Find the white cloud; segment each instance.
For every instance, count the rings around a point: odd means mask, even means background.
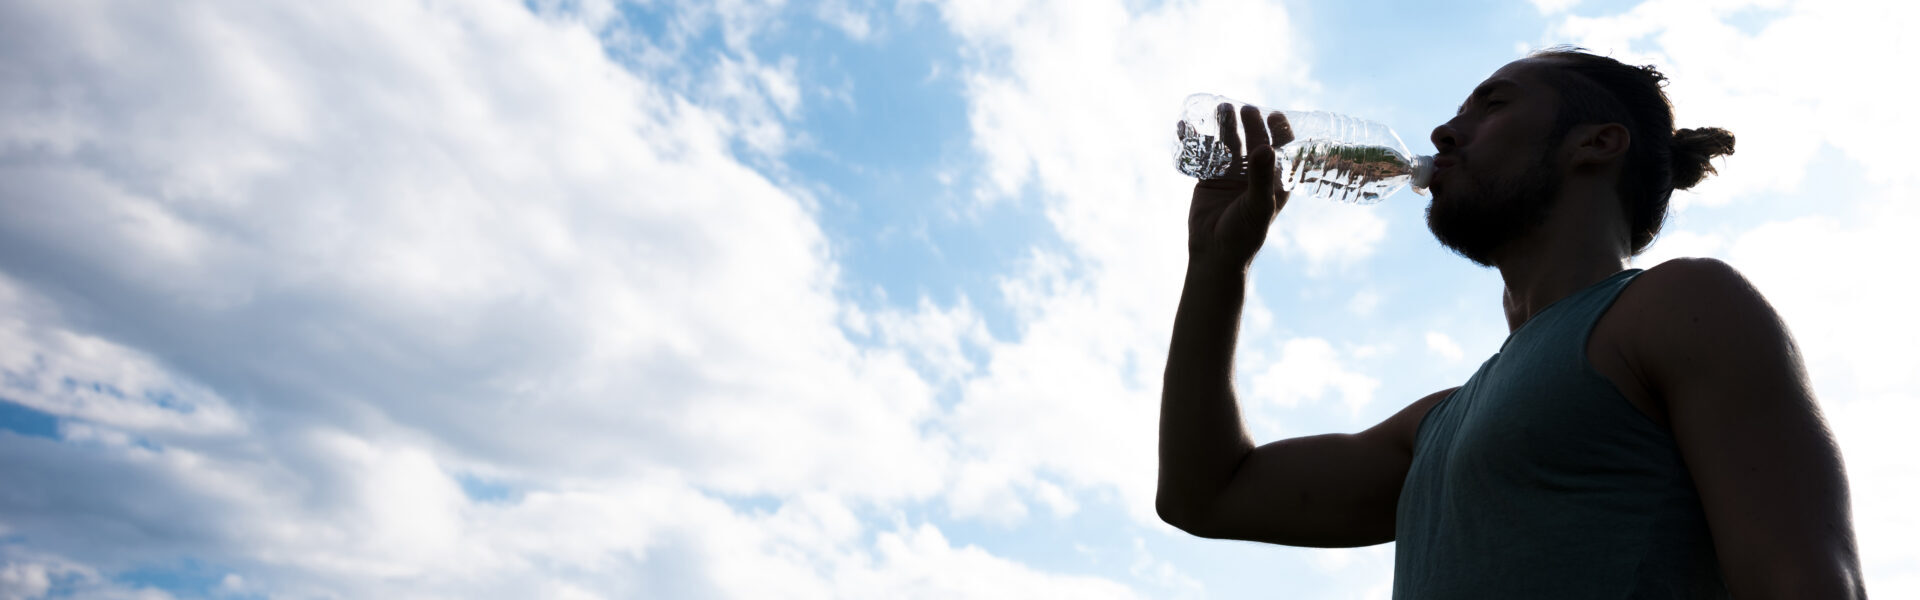
[[[1018,496],[1023,484],[1031,484],[1031,477],[1023,474],[1019,466],[989,459],[968,462],[960,465],[945,495],[945,502],[950,513],[959,518],[979,519],[1002,525],[1011,525],[1028,516],[1028,505]]]
[[[1250,376],[1248,383],[1251,397],[1285,408],[1296,408],[1304,403],[1328,398],[1330,394],[1337,394],[1339,399],[1352,413],[1356,413],[1372,401],[1374,392],[1382,385],[1377,379],[1347,368],[1340,353],[1326,340],[1318,338],[1297,338],[1288,340],[1282,345],[1279,358],[1264,369]]]
[[[553,474],[639,467],[704,446],[713,484],[745,493],[843,485],[882,495],[929,494],[938,476],[870,477],[893,461],[939,462],[914,425],[932,410],[930,392],[893,352],[861,351],[839,335],[825,241],[801,202],[727,157],[719,116],[626,75],[580,29],[536,21],[512,4],[435,9],[386,4],[348,18],[371,30],[414,21],[422,32],[363,40],[335,66],[305,61],[327,56],[295,49],[330,44],[328,21],[260,6],[246,11],[165,11],[166,16],[120,15],[87,27],[143,26],[117,53],[90,54],[53,42],[22,68],[22,83],[55,78],[86,91],[84,103],[22,102],[19,113],[77,112],[114,125],[115,136],[75,131],[73,151],[16,143],[4,187],[13,248],[62,260],[6,265],[24,283],[91,300],[63,307],[65,320],[92,320],[101,337],[137,340],[158,359],[216,389],[244,385],[259,390],[256,411],[329,411],[360,426],[431,430],[459,452],[482,461],[512,456]],[[93,68],[136,52],[157,71],[198,74],[187,80],[142,78],[142,70]],[[71,14],[35,17],[49,39],[77,27]],[[745,448],[768,444],[841,449],[770,457]],[[204,30],[230,32],[216,48],[174,41]],[[791,426],[777,429],[724,416],[753,410]],[[279,60],[271,70],[236,70],[224,64]],[[297,101],[257,90],[312,87]],[[474,410],[471,397],[499,399]]]
[[[1393,547],[1386,545],[1356,548],[1324,549],[1314,551],[1312,564],[1319,572],[1344,581],[1352,581],[1359,584],[1352,587],[1351,593],[1341,597],[1385,600],[1392,597],[1392,581],[1394,558]]]
[[[1689,199],[1712,207],[1760,190],[1802,190],[1807,167],[1824,144],[1833,146],[1864,167],[1862,174],[1879,182],[1911,176],[1904,159],[1905,137],[1892,132],[1920,131],[1920,116],[1887,98],[1904,97],[1910,86],[1905,78],[1885,76],[1887,65],[1910,64],[1920,57],[1920,49],[1905,43],[1906,25],[1920,16],[1920,5],[1862,0],[1812,1],[1757,0],[1709,2],[1653,0],[1616,15],[1565,18],[1548,33],[1549,38],[1577,43],[1634,64],[1656,64],[1673,80],[1668,88],[1679,127],[1718,126],[1731,130],[1739,139],[1738,152]],[[1732,23],[1732,16],[1762,11],[1776,15],[1761,26],[1744,29]],[[1820,188],[1804,188],[1809,193],[1819,195]]]
[[[671,19],[665,39],[621,39],[611,2],[550,0],[532,18],[520,3],[115,6],[83,1],[1,7],[0,115],[0,354],[9,400],[59,417],[58,440],[0,434],[0,467],[13,491],[0,505],[0,583],[57,590],[59,577],[108,590],[111,573],[193,555],[221,568],[223,590],[292,596],[758,597],[1051,596],[1124,597],[1133,593],[1112,580],[1045,573],[961,543],[899,509],[939,502],[951,517],[1013,523],[1036,514],[1073,515],[1113,498],[1150,527],[1159,379],[1183,265],[1187,182],[1167,167],[1165,126],[1181,96],[1199,89],[1287,105],[1312,105],[1316,89],[1283,7],[1247,0],[1164,3],[955,2],[940,8],[972,63],[961,67],[987,202],[1037,202],[1063,243],[1032,251],[998,286],[1018,334],[993,339],[972,299],[863,310],[835,297],[842,284],[810,199],[776,177],[782,154],[808,144],[788,123],[810,106],[805,58],[758,56],[754,36],[784,26],[782,1],[654,4]],[[1861,541],[1876,591],[1914,590],[1905,506],[1919,501],[1898,424],[1917,389],[1897,341],[1920,336],[1897,302],[1911,294],[1896,277],[1864,280],[1849,257],[1913,255],[1898,227],[1916,215],[1891,208],[1861,216],[1780,220],[1754,231],[1675,229],[1650,256],[1725,255],[1756,279],[1799,333],[1853,471]],[[1840,64],[1860,49],[1906,58],[1872,22],[1864,40],[1820,43],[1846,13],[1800,6],[1756,33],[1700,22],[1743,8],[1654,2],[1625,18],[1567,19],[1561,30],[1603,50],[1608,39],[1670,65],[1682,124],[1724,124],[1741,135],[1741,150],[1699,194],[1695,215],[1799,185],[1821,146],[1860,162],[1888,205],[1908,195],[1896,141],[1916,138],[1909,115],[1838,96],[1889,96],[1899,78],[1815,72],[1807,82],[1778,76],[1756,84],[1735,57],[1779,58],[1782,71]],[[1253,296],[1246,311],[1252,412],[1293,405],[1357,412],[1382,386],[1364,367],[1393,350],[1298,335],[1295,321]],[[1283,214],[1259,268],[1352,275],[1387,235],[1378,211],[1300,200]],[[1198,584],[1140,546],[1131,574],[1137,582],[1181,593]],[[831,3],[801,8],[856,39],[877,34],[858,6]],[[1384,582],[1385,549],[1322,557],[1326,569]],[[1358,290],[1310,290],[1369,315],[1382,293],[1363,283]],[[679,60],[689,40],[717,29],[724,44],[707,61]],[[1194,35],[1226,22],[1260,21],[1272,37]],[[476,480],[505,489],[500,498],[474,499],[462,489]],[[627,43],[633,72],[607,59]],[[61,387],[66,378],[113,387]]]
[[[106,600],[171,600],[172,595],[150,587],[131,587],[113,582],[94,569],[56,556],[24,553],[16,549],[0,548],[0,600],[39,600],[51,598],[80,598]]]
[[[147,501],[241,510],[238,515],[189,514],[180,531],[205,529],[254,555],[253,575],[224,577],[221,586],[293,596],[618,597],[666,593],[681,597],[889,598],[902,597],[1133,597],[1125,586],[1101,578],[1043,573],[970,546],[955,546],[931,525],[898,525],[870,533],[848,505],[828,494],[799,494],[770,511],[741,511],[667,476],[587,483],[575,489],[534,491],[511,503],[472,503],[449,489],[451,482],[420,449],[377,445],[333,431],[313,436],[314,466],[330,470],[317,480],[286,479],[308,491],[259,489],[218,502],[196,490],[180,489]],[[235,465],[217,460],[179,460],[178,451],[144,454],[141,448],[126,447],[87,466],[117,468],[130,475],[159,469],[188,480],[214,479]],[[109,586],[100,569],[50,554],[23,555],[15,547],[0,565],[0,575],[30,586],[48,573],[94,587]],[[33,537],[45,530],[88,534],[71,520],[32,524],[22,532]],[[17,439],[0,441],[10,458],[22,453]],[[313,493],[339,496],[339,501],[313,501]]]
[[[879,337],[889,345],[908,349],[927,368],[929,380],[941,382],[953,381],[973,373],[976,367],[974,360],[968,356],[967,350],[981,348],[991,341],[983,317],[974,310],[969,300],[963,295],[953,307],[944,309],[937,306],[928,298],[922,297],[915,312],[911,314],[895,310],[886,310],[870,317]]]
[[[1649,268],[1674,258],[1718,256],[1723,253],[1727,243],[1723,236],[1716,234],[1705,234],[1678,228],[1671,230],[1663,231],[1641,255],[1634,257],[1633,262],[1637,267]]]
[[[794,116],[802,101],[801,89],[795,74],[797,63],[792,57],[785,57],[776,64],[762,64],[755,56],[749,55],[743,59],[721,56],[710,77],[705,79],[699,91],[702,97],[720,110],[714,122],[726,137],[742,140],[752,149],[767,154],[776,155],[785,152],[792,142],[783,121]]]
[[[853,40],[860,41],[868,39],[874,30],[870,17],[859,8],[849,5],[848,0],[825,0],[816,5],[816,13],[821,20],[841,31]]]
[[[1267,251],[1285,257],[1297,254],[1303,258],[1310,274],[1323,274],[1331,267],[1352,265],[1368,257],[1386,236],[1388,226],[1378,211],[1314,198],[1291,200],[1276,223],[1275,234],[1270,238]]]
[[[1158,526],[1151,509],[1159,379],[1185,260],[1184,227],[1190,183],[1170,167],[1171,123],[1184,96],[1200,90],[1288,104],[1309,104],[1316,88],[1288,31],[1293,22],[1284,8],[1267,3],[1232,0],[1166,4],[1144,9],[1119,1],[1065,3],[1009,1],[940,3],[945,21],[965,42],[970,64],[963,69],[974,145],[985,164],[978,183],[985,203],[1022,202],[1035,197],[1066,246],[1060,251],[1036,252],[1000,287],[1019,324],[1018,339],[994,344],[981,374],[967,384],[952,421],[968,459],[1010,464],[1058,478],[1073,490],[1114,489],[1137,520]],[[1355,235],[1341,241],[1274,242],[1305,261],[1334,263],[1366,253],[1367,235]],[[1260,22],[1264,36],[1196,35],[1225,22]],[[1338,218],[1302,210],[1302,227]],[[1367,233],[1364,223],[1342,231]],[[1282,232],[1276,240],[1306,239]]]
[[[1457,361],[1464,357],[1464,353],[1460,346],[1450,337],[1443,333],[1436,331],[1428,331],[1425,336],[1426,343],[1428,350],[1436,355],[1449,361]]]
[[[1370,289],[1364,289],[1355,293],[1347,304],[1348,311],[1357,317],[1370,317],[1379,306],[1382,299],[1377,291]]]
[[[533,0],[530,4],[539,14],[549,17],[578,20],[589,29],[598,32],[605,33],[605,28],[620,18],[619,0]]]
[[[1054,598],[1119,599],[1140,597],[1134,591],[1107,581],[1086,577],[1041,575],[1017,564],[990,555],[976,547],[953,547],[935,528],[923,526],[916,529],[882,533],[876,543],[878,569],[853,571],[839,582],[851,598],[909,598],[932,597],[972,598]]]
[[[1161,587],[1176,592],[1165,597],[1197,598],[1205,596],[1205,588],[1200,582],[1186,575],[1171,563],[1155,558],[1151,553],[1144,538],[1135,537],[1133,547],[1133,561],[1128,570],[1137,577],[1159,583]]]
[[[15,562],[9,561],[0,571],[0,587],[4,587],[4,595],[0,599],[9,600],[22,600],[44,597],[51,586],[51,577],[60,573],[60,566],[34,562]]]
[[[685,14],[680,33],[716,26],[730,45],[699,85],[645,76],[671,43],[644,49],[638,76],[609,58],[598,31],[617,18],[603,2],[545,3],[539,16],[518,2],[114,5],[85,1],[0,7],[0,56],[0,335],[7,399],[59,418],[56,439],[0,434],[3,575],[28,590],[77,572],[84,586],[131,568],[176,565],[185,557],[222,569],[221,586],[286,597],[630,597],[660,593],[683,597],[1128,596],[1121,583],[1045,573],[948,541],[929,524],[906,522],[879,532],[854,515],[931,499],[961,472],[930,379],[968,374],[967,344],[986,343],[970,304],[872,316],[881,343],[860,346],[842,333],[858,313],[837,300],[838,274],[808,199],[741,163],[735,144],[771,157],[795,139],[784,123],[805,101],[793,60],[761,61],[747,42],[780,3],[723,2]],[[1029,476],[1029,489],[1058,512],[1074,508],[1057,486]],[[473,480],[505,488],[504,497],[476,500],[462,487]],[[777,509],[736,509],[727,498],[772,498]]]
[[[46,326],[59,313],[55,307],[33,303],[15,282],[0,275],[0,374],[0,397],[38,411],[158,437],[242,434],[245,424],[224,398],[196,383],[180,379],[145,354],[102,338]]]
[[[678,44],[685,38],[696,37],[709,30],[718,29],[726,48],[737,53],[750,51],[752,38],[758,33],[778,24],[781,9],[786,4],[785,0],[676,0],[670,3],[673,24],[670,33]]]
[[[1565,12],[1579,4],[1579,0],[1529,0],[1542,15],[1552,15]]]

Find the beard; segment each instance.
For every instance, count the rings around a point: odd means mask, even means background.
[[[1468,178],[1457,187],[1447,190],[1447,199],[1443,202],[1437,189],[1427,210],[1427,226],[1443,246],[1483,267],[1493,267],[1493,255],[1510,243],[1527,235],[1546,221],[1556,201],[1563,181],[1544,151],[1537,160],[1519,176],[1508,181],[1490,182],[1477,178]]]

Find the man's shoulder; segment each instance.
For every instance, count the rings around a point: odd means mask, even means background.
[[[1638,279],[1644,282],[1656,282],[1654,286],[1663,287],[1678,286],[1684,289],[1717,286],[1750,287],[1743,275],[1731,265],[1716,258],[1704,257],[1679,257],[1670,259],[1645,270]]]
[[[1684,318],[1690,321],[1701,312],[1728,308],[1732,305],[1765,304],[1765,300],[1754,286],[1734,267],[1718,259],[1685,257],[1668,260],[1645,270],[1616,299],[1616,307],[1634,315],[1633,323],[1657,324],[1667,319]]]
[[[1735,267],[1714,258],[1675,258],[1645,270],[1624,290],[1616,301],[1623,349],[1642,360],[1691,362],[1706,359],[1708,355],[1757,349],[1735,347],[1736,340],[1753,339],[1755,333],[1784,333],[1784,323],[1759,291]]]

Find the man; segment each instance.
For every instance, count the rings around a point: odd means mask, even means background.
[[[1472,92],[1456,117],[1431,132],[1437,153],[1428,226],[1446,247],[1503,275],[1510,338],[1463,386],[1427,395],[1367,431],[1287,439],[1255,447],[1241,423],[1230,371],[1249,265],[1288,195],[1272,182],[1273,147],[1293,139],[1283,117],[1260,123],[1258,109],[1242,109],[1248,166],[1239,177],[1197,183],[1190,213],[1190,262],[1172,336],[1162,406],[1158,511],[1167,522],[1196,535],[1315,547],[1351,547],[1397,541],[1394,598],[1864,598],[1841,456],[1816,404],[1795,344],[1775,311],[1732,267],[1712,259],[1677,259],[1643,271],[1625,266],[1657,234],[1672,190],[1690,187],[1711,171],[1708,159],[1732,152],[1733,137],[1720,129],[1675,130],[1660,73],[1563,46],[1505,65]],[[1237,135],[1233,109],[1222,106],[1222,131]]]

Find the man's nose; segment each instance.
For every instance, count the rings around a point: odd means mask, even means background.
[[[1450,152],[1458,146],[1457,132],[1450,121],[1435,128],[1430,135],[1430,139],[1438,152],[1443,153]]]

